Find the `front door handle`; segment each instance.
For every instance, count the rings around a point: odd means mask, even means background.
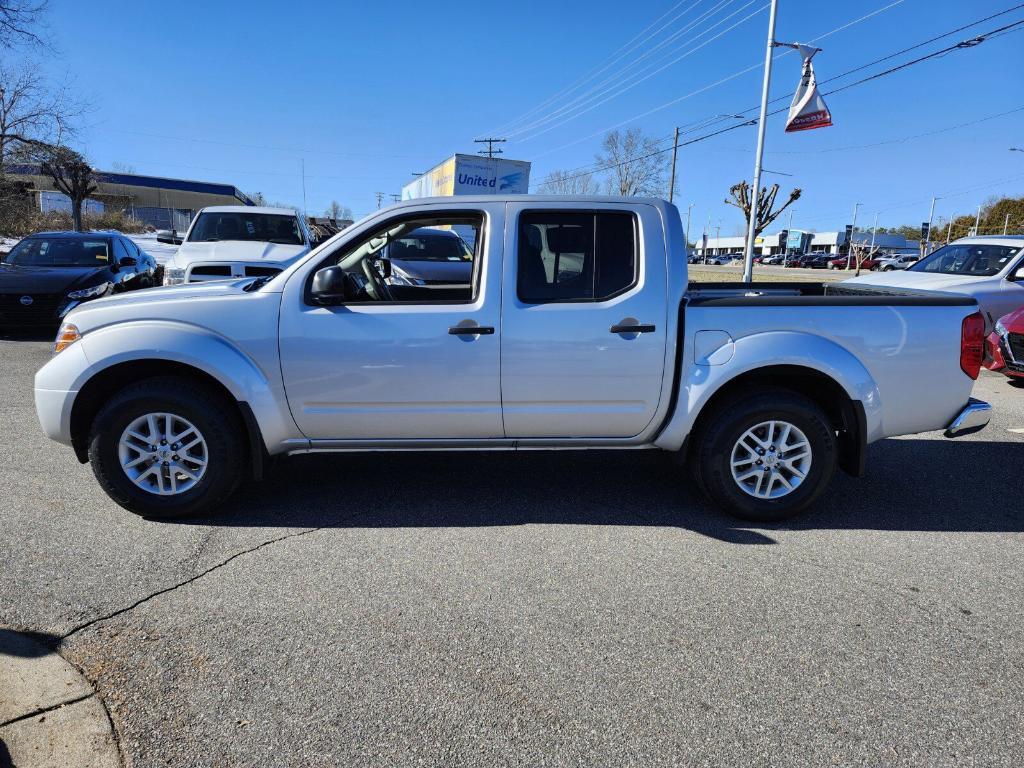
[[[494,327],[474,326],[453,326],[448,329],[448,333],[451,335],[493,335],[495,331]]]
[[[656,331],[656,326],[652,324],[617,324],[610,327],[610,332],[614,334],[618,334],[635,333],[639,334],[646,333],[652,333]]]

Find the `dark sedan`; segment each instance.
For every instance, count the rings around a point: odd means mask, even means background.
[[[127,290],[148,287],[156,284],[157,266],[153,258],[141,250],[129,239],[117,233],[107,232],[47,232],[29,236],[19,242],[0,260],[0,327],[56,326],[66,313],[82,302]]]

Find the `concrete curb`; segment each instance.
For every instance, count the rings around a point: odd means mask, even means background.
[[[24,768],[51,766],[102,768],[120,768],[121,761],[112,727],[105,709],[87,680],[59,655],[31,635],[0,628],[0,768],[12,765]]]

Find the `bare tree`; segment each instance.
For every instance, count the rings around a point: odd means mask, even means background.
[[[800,198],[802,190],[798,188],[791,191],[787,202],[780,207],[773,210],[779,190],[779,184],[774,184],[769,188],[762,187],[758,196],[755,220],[755,237],[760,234],[790,205]],[[750,192],[750,186],[745,180],[730,187],[731,199],[727,198],[724,202],[739,208],[742,212],[749,228],[752,204]]]
[[[639,128],[633,128],[623,133],[616,130],[607,134],[602,145],[603,152],[595,157],[596,162],[607,169],[609,173],[606,183],[609,193],[627,196],[661,195],[666,187],[665,176],[668,158],[655,140],[644,136]]]
[[[30,63],[12,67],[0,62],[0,167],[8,161],[11,151],[19,147],[30,151],[34,148],[45,149],[50,146],[63,144],[74,132],[73,123],[83,112],[82,106],[74,102],[64,88],[52,90],[47,87],[39,73],[39,69]]]
[[[352,218],[352,212],[350,208],[342,205],[337,200],[333,200],[325,211],[324,216],[330,220],[335,221]]]
[[[82,206],[87,197],[97,190],[95,172],[80,153],[63,146],[53,146],[48,149],[40,165],[43,173],[49,176],[57,189],[69,197],[72,208],[72,218],[75,231],[82,231]]]
[[[0,0],[0,48],[10,48],[19,44],[43,45],[43,41],[40,35],[42,24],[42,19],[48,9],[48,2],[44,0]]]
[[[248,195],[248,196],[253,202],[257,206],[264,206],[267,204],[267,200],[265,196],[262,192],[256,192]]]
[[[539,194],[562,195],[595,195],[599,193],[599,186],[592,173],[587,172],[581,173],[573,173],[562,170],[554,170],[548,174],[538,188]]]

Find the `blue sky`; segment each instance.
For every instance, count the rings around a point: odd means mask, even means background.
[[[294,2],[143,2],[51,0],[51,25],[60,53],[45,64],[55,78],[66,79],[95,106],[78,141],[95,167],[127,164],[140,173],[226,182],[277,201],[302,205],[301,164],[305,163],[307,211],[319,214],[333,198],[362,215],[376,207],[374,192],[397,193],[409,179],[455,152],[475,152],[474,138],[501,128],[596,69],[651,24],[675,21],[583,87],[589,89],[705,13],[704,20],[640,62],[653,65],[688,56],[578,116],[571,110],[514,137],[504,148],[509,158],[533,161],[534,182],[555,168],[569,169],[591,164],[603,130],[645,112],[656,111],[627,124],[662,139],[676,126],[756,106],[760,97],[761,67],[663,109],[655,109],[762,61],[767,25],[767,0],[665,0],[629,4],[607,0],[495,3],[393,1],[388,3]],[[833,229],[850,222],[854,202],[862,202],[859,225],[910,223],[927,219],[930,196],[940,195],[935,218],[969,211],[992,194],[1024,194],[1024,154],[1007,150],[1024,144],[1024,110],[951,130],[946,129],[1024,107],[1020,31],[827,98],[835,127],[794,135],[783,134],[783,114],[769,120],[765,167],[792,175],[765,178],[805,190],[793,217],[794,228]],[[815,64],[819,80],[1012,6],[1010,1],[906,0],[823,40]],[[693,232],[720,226],[722,235],[739,232],[739,212],[721,203],[730,185],[752,174],[755,129],[743,128],[680,150],[678,204],[693,203]],[[780,0],[777,39],[807,41],[891,4],[893,0]],[[775,61],[772,95],[789,97],[799,77],[799,59],[791,54]],[[925,52],[1024,17],[1022,9],[920,50]],[[535,113],[540,118],[565,108],[565,96]]]

